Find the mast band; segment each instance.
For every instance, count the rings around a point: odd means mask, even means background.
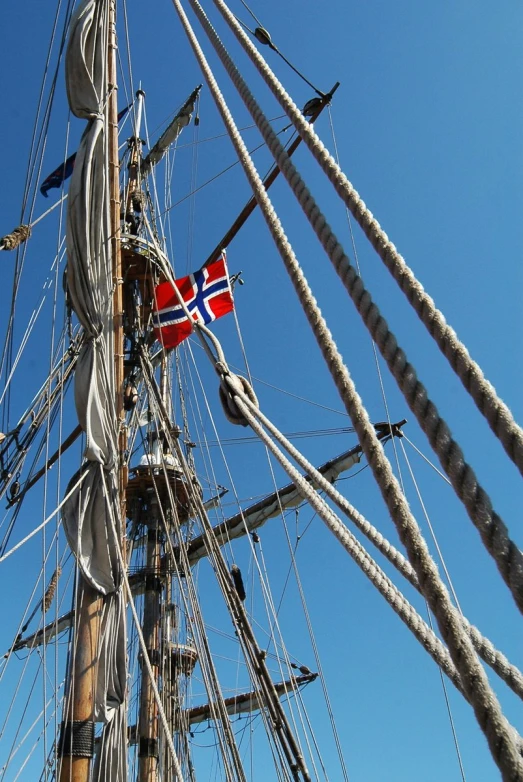
[[[94,754],[94,743],[95,725],[94,721],[86,720],[74,720],[72,721],[62,722],[59,742],[58,747],[58,755],[61,757],[77,757],[92,758]]]
[[[162,591],[162,584],[161,579],[157,576],[153,574],[147,574],[145,578],[145,591],[153,591],[159,593]]]
[[[150,663],[155,666],[160,667],[161,663],[161,658],[160,653],[158,649],[147,649],[147,653]]]
[[[158,745],[158,741],[156,738],[140,737],[139,746],[139,752],[138,754],[140,758],[145,757],[159,758]]]

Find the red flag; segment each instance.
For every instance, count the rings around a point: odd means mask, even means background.
[[[234,306],[226,263],[225,250],[217,261],[190,275],[173,281],[193,319],[207,324],[233,310]],[[181,305],[172,284],[166,281],[155,288],[156,303],[153,315],[153,325],[156,337],[166,349],[175,347],[191,334],[192,326]]]

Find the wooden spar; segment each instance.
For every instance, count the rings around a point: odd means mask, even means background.
[[[259,689],[224,699],[226,710],[229,716],[257,711],[266,705],[266,697]],[[210,704],[205,704],[187,710],[182,714],[180,720],[181,724],[194,725],[212,719],[214,713]],[[280,682],[274,684],[274,689],[279,698],[288,693],[293,693],[295,687],[300,687],[317,679],[318,673],[309,673]]]
[[[9,502],[9,506],[18,503],[21,499],[40,479],[58,460],[63,453],[76,441],[83,431],[81,426],[77,425],[71,433],[61,444],[54,454],[50,457],[42,468],[24,485],[22,490],[16,496],[15,500]]]
[[[257,206],[256,198],[252,196],[240,213],[232,225],[205,261],[202,268],[217,260],[222,250],[228,247],[230,243],[235,237],[247,220]],[[339,85],[339,81],[329,93],[322,98],[318,98],[318,104],[310,116],[310,123],[313,124],[319,116],[323,110],[330,102],[334,93]],[[264,189],[268,190],[280,173],[279,167],[275,164],[263,181]],[[287,151],[288,156],[291,157],[302,141],[302,139],[299,135],[290,145]]]

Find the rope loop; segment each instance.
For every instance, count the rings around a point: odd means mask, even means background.
[[[226,366],[218,362],[216,368],[221,376],[219,391],[220,401],[226,417],[230,423],[247,427],[249,423],[239,409],[235,400],[235,396],[246,396],[248,400],[257,407],[260,407],[254,391],[248,380],[242,376],[230,372]]]

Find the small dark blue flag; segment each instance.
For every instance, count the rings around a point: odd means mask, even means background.
[[[62,183],[70,177],[73,171],[77,153],[75,152],[63,163],[54,170],[43,182],[40,188],[40,191],[43,196],[47,198],[49,189],[61,187]],[[132,104],[122,110],[118,115],[118,122],[120,122],[130,109]]]
[[[66,161],[59,166],[45,179],[40,188],[40,191],[43,196],[48,197],[48,190],[54,188],[59,188],[65,180],[71,176],[74,166],[77,152],[69,157]]]

